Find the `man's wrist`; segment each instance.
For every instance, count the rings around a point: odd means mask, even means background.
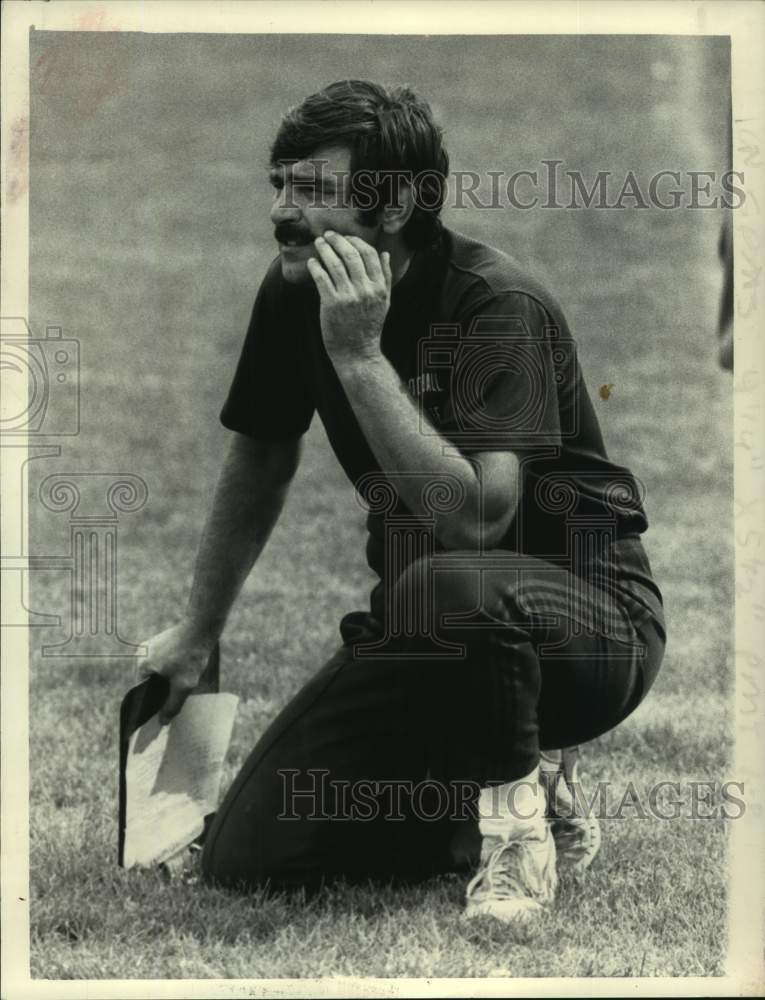
[[[214,618],[196,613],[192,610],[187,610],[182,617],[182,623],[186,629],[195,640],[206,643],[215,644],[221,637],[226,622],[225,618]]]
[[[380,375],[388,375],[393,370],[389,362],[380,351],[373,354],[360,356],[349,356],[338,358],[333,358],[333,364],[338,375],[343,382],[347,382],[374,378]]]

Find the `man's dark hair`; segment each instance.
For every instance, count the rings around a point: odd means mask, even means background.
[[[442,130],[435,122],[429,104],[405,86],[388,89],[366,80],[344,80],[332,84],[305,99],[299,106],[290,109],[283,118],[271,149],[271,165],[309,158],[321,147],[335,145],[350,149],[351,186],[354,191],[359,174],[375,175],[373,207],[362,207],[361,199],[356,198],[362,222],[369,225],[376,221],[380,207],[390,200],[390,183],[385,183],[384,176],[405,174],[411,180],[414,209],[402,233],[409,247],[416,248],[430,244],[440,228],[439,214],[445,198],[449,159],[442,142]]]

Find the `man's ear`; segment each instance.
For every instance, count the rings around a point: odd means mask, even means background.
[[[398,186],[397,196],[395,205],[388,204],[383,208],[381,222],[383,232],[389,235],[396,235],[401,231],[409,220],[415,207],[411,184],[402,181]]]

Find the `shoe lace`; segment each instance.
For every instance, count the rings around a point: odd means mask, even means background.
[[[516,840],[498,845],[492,852],[486,862],[468,884],[466,892],[468,897],[490,895],[495,898],[514,898],[533,895],[528,884],[534,879],[533,865],[529,865],[530,853],[524,842]]]

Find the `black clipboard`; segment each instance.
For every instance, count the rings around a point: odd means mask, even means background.
[[[126,803],[127,799],[126,784],[126,770],[128,750],[130,739],[134,732],[160,711],[169,692],[169,682],[163,677],[157,674],[152,674],[139,684],[128,691],[121,702],[119,718],[119,793],[118,816],[118,865],[124,868],[124,847],[126,827]],[[220,686],[220,646],[216,644],[211,653],[206,666],[192,694],[218,693]]]

